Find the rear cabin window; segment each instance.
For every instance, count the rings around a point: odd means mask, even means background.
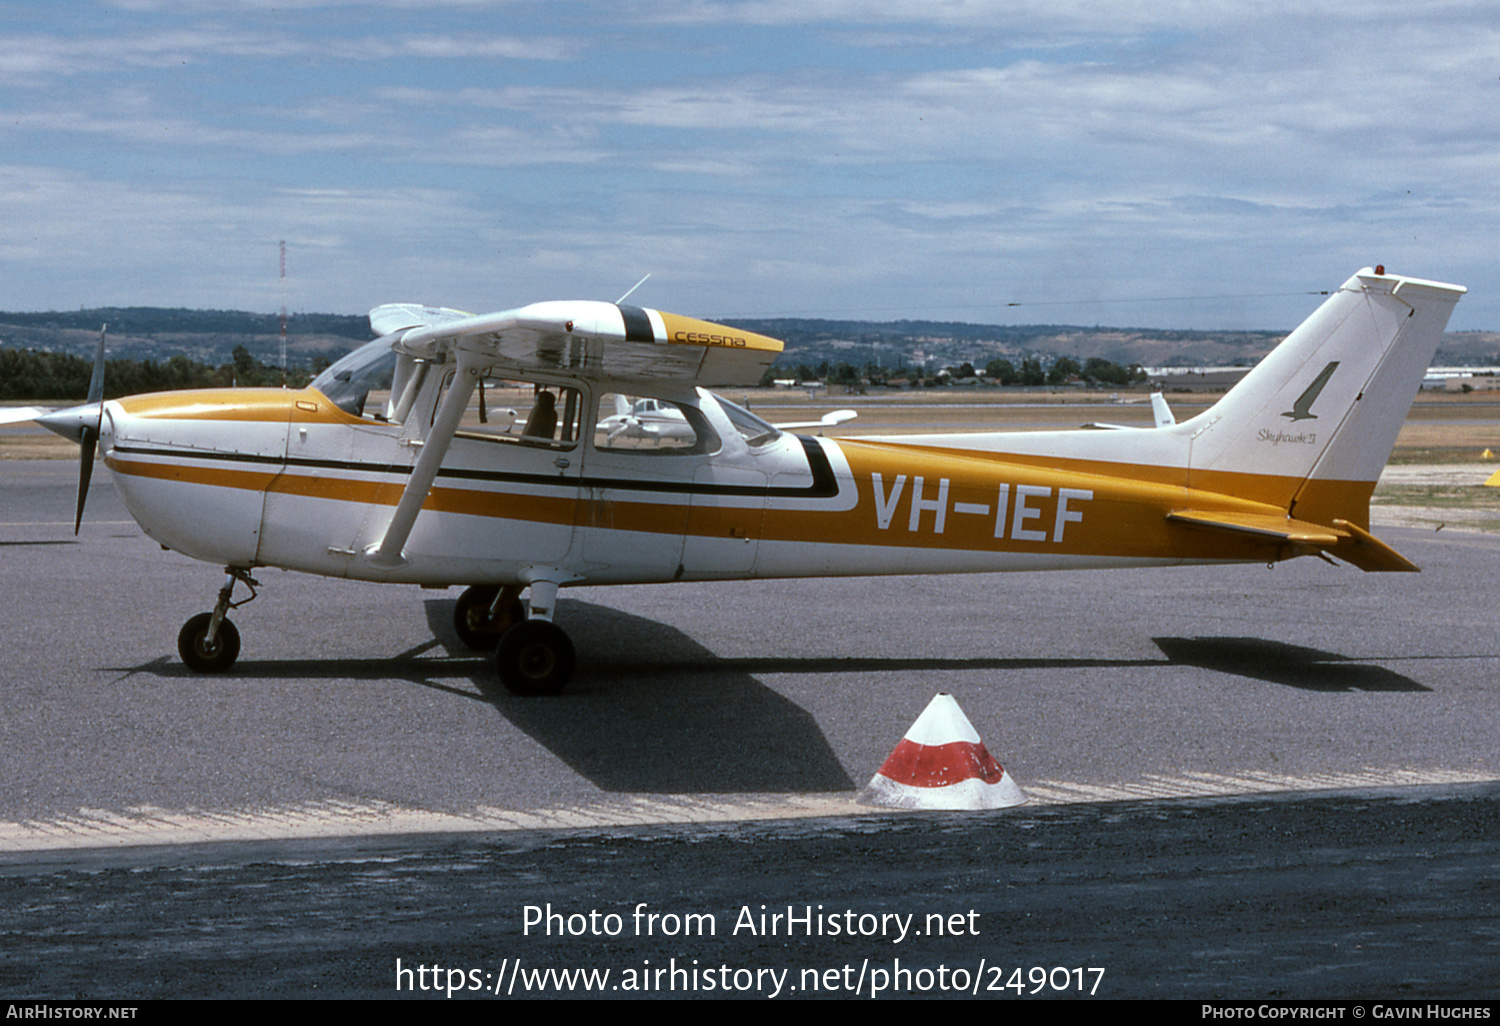
[[[634,397],[617,393],[606,393],[601,397],[594,435],[594,447],[601,451],[638,453],[648,455],[679,455],[708,453],[718,449],[718,439],[699,409],[663,399]]]
[[[543,385],[487,376],[474,391],[457,432],[457,436],[481,440],[566,448],[570,448],[578,442],[582,408],[582,393],[576,388]],[[450,377],[433,412],[440,408],[452,382]]]

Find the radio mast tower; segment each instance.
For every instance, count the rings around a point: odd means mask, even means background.
[[[287,354],[286,261],[286,244],[284,239],[280,241],[279,266],[279,271],[281,298],[280,319],[280,355],[281,381],[282,387],[286,388]]]

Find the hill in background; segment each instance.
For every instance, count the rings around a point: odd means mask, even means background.
[[[1093,356],[1126,366],[1252,366],[1286,334],[1278,331],[1194,331],[1054,325],[1003,326],[924,321],[870,322],[800,319],[737,319],[727,323],[783,339],[787,346],[778,366],[848,363],[857,368],[874,364],[892,371],[921,364],[932,370],[968,362],[980,368],[991,359],[1071,357],[1081,362]],[[109,357],[161,361],[180,355],[214,367],[230,361],[240,345],[266,366],[280,366],[279,316],[275,314],[136,307],[40,313],[0,313],[0,346],[92,357],[101,324],[107,323]],[[298,314],[288,317],[287,365],[317,370],[372,337],[366,317],[352,315]],[[1434,361],[1440,365],[1500,365],[1500,332],[1447,333]]]
[[[239,312],[152,308],[103,308],[61,313],[0,313],[0,347],[72,354],[92,359],[101,326],[108,324],[107,350],[110,358],[163,361],[179,355],[214,367],[230,361],[237,346],[243,346],[257,359],[268,366],[280,366],[280,315]],[[287,365],[310,368],[331,362],[373,337],[366,317],[360,316],[301,314],[288,317]]]

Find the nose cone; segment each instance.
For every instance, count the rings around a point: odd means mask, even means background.
[[[101,427],[102,411],[102,403],[92,403],[54,411],[35,418],[35,422],[55,433],[71,441],[82,443],[86,431],[96,431]]]

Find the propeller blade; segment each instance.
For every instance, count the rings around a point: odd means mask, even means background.
[[[101,328],[100,336],[86,401],[87,403],[102,402],[104,385],[104,359],[107,324],[104,324]]]
[[[81,522],[91,478],[99,433],[98,429],[85,426],[81,431],[80,444],[80,467],[75,519],[75,536],[79,534]]]
[[[105,362],[105,344],[107,329],[107,323],[101,327],[100,336],[87,397],[86,404],[97,404],[97,411],[90,426],[86,421],[79,428],[80,458],[79,480],[75,518],[75,537],[79,533],[92,473],[97,445],[102,427]]]

